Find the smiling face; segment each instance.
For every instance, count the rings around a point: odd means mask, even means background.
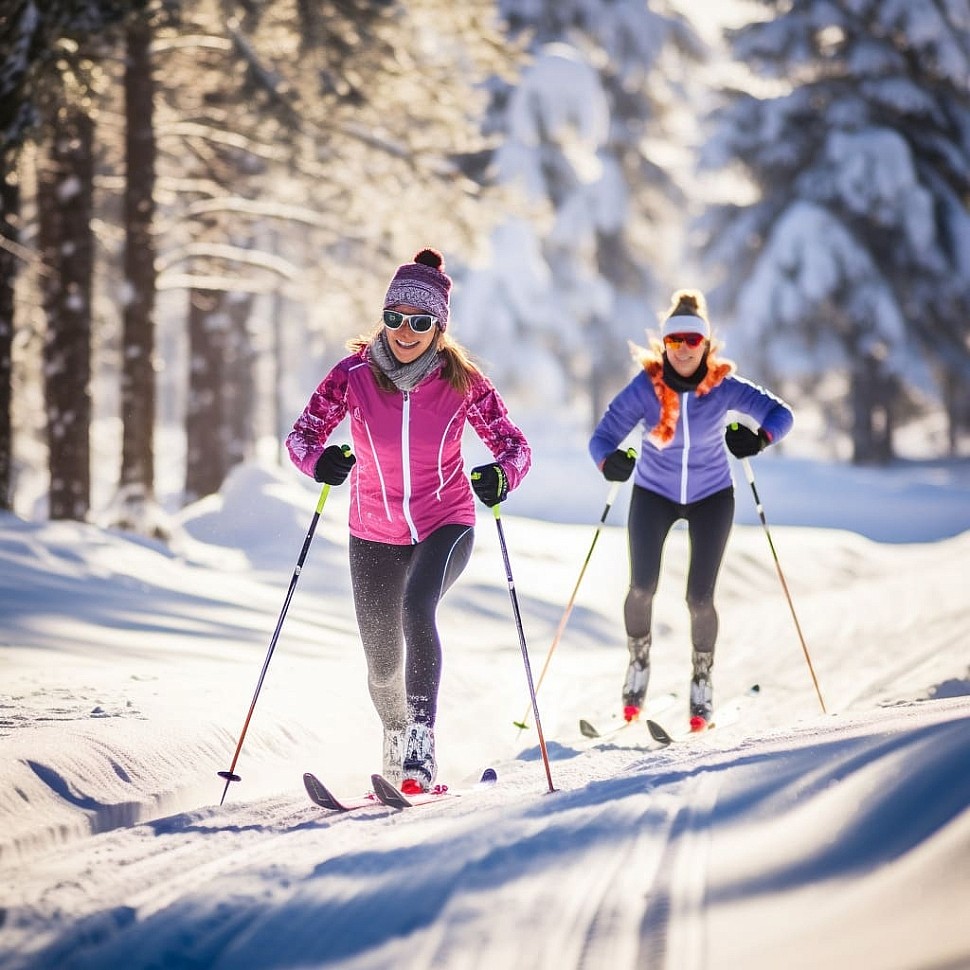
[[[689,378],[696,372],[708,347],[708,340],[702,339],[695,347],[691,348],[686,340],[677,340],[678,335],[672,335],[664,340],[665,351],[670,364],[680,377]]]
[[[408,323],[404,323],[396,330],[385,327],[384,332],[388,343],[396,359],[401,363],[410,363],[422,355],[438,337],[439,329],[437,325],[433,326],[430,330],[424,333],[416,333],[412,331]],[[390,308],[404,314],[427,313],[424,309],[408,304],[397,304]]]

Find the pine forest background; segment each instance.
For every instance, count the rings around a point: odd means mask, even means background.
[[[442,249],[454,281],[454,333],[484,364],[512,408],[540,409],[587,433],[611,396],[633,374],[627,344],[644,342],[675,288],[695,285],[707,294],[717,334],[744,375],[766,383],[794,403],[803,431],[834,460],[879,466],[903,459],[966,456],[970,427],[970,4],[964,0],[796,0],[676,5],[628,0],[261,0],[2,0],[0,27],[0,508],[29,517],[100,521],[148,534],[165,535],[159,480],[176,481],[177,506],[217,491],[232,467],[261,455],[281,460],[280,440],[349,336],[372,329],[389,274],[424,244]]]

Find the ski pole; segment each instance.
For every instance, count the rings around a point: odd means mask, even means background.
[[[524,664],[533,713],[550,793],[556,791],[552,778],[549,758],[541,725],[535,690],[523,626],[501,519],[500,507],[497,503],[493,508],[506,575],[514,617]]]
[[[267,653],[235,751],[229,770],[216,772],[227,781],[220,800],[220,806],[224,803],[230,784],[241,780],[240,776],[234,773],[241,750],[271,659],[276,647],[284,620],[286,615],[320,517],[330,490],[330,484],[324,484],[307,532],[303,544]],[[346,445],[342,447],[345,454],[350,455],[350,447]]]
[[[622,483],[618,481],[612,483],[604,509],[595,532],[588,552],[582,566],[578,577],[547,654],[536,685],[536,693],[540,690],[552,657],[558,645],[570,617],[580,585],[590,561],[601,531],[617,495]],[[527,709],[520,720],[512,723],[521,730],[527,729],[528,723],[529,709]],[[627,451],[628,457],[635,457],[636,453],[632,448]]]
[[[752,468],[748,458],[740,459],[753,494],[755,505],[764,529],[780,581],[788,603],[795,626],[820,704],[823,713],[827,713],[826,708],[806,643],[795,610],[793,603],[771,536],[766,518],[756,486]]]

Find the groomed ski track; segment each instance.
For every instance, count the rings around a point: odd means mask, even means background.
[[[628,739],[577,749],[552,741],[555,793],[549,794],[533,751],[499,768],[500,783],[467,796],[410,812],[378,805],[341,816],[308,804],[295,770],[293,794],[175,814],[68,842],[84,886],[42,878],[45,865],[57,871],[57,851],[30,853],[4,875],[25,888],[4,927],[7,943],[0,956],[4,969],[153,967],[158,952],[171,954],[165,967],[337,967],[696,968],[820,966],[833,955],[796,914],[803,894],[833,893],[833,917],[840,886],[863,889],[863,868],[884,867],[886,880],[923,876],[970,834],[970,782],[956,770],[970,760],[970,703],[964,698],[871,713],[830,725],[824,717],[788,732],[746,738],[741,723],[665,749]],[[946,775],[953,796],[914,823],[898,813]],[[33,936],[30,923],[59,908],[76,909],[79,893],[87,916]],[[948,886],[946,874],[914,904],[913,921],[945,902]],[[820,744],[832,748],[822,764],[816,756]]]

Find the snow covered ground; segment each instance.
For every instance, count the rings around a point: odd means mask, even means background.
[[[242,467],[220,494],[185,511],[172,549],[86,525],[0,518],[0,968],[37,968],[474,968],[574,968],[949,970],[970,966],[970,595],[970,470],[967,463],[901,463],[890,471],[857,470],[768,454],[753,463],[769,523],[828,711],[823,715],[748,485],[738,480],[738,518],[719,587],[721,630],[714,684],[721,711],[716,731],[663,749],[637,724],[595,743],[579,734],[579,718],[615,729],[625,654],[620,616],[626,584],[625,491],[612,511],[538,698],[556,792],[550,793],[535,731],[512,726],[529,710],[524,669],[493,519],[483,509],[473,563],[440,609],[446,656],[438,732],[442,779],[461,789],[490,764],[498,769],[499,785],[403,813],[377,806],[336,818],[308,803],[300,774],[312,769],[343,795],[359,794],[379,765],[379,730],[364,688],[364,668],[348,593],[344,493],[331,493],[265,682],[224,806],[218,771],[229,766],[318,492],[290,469]],[[538,674],[594,534],[608,489],[596,474],[549,452],[502,514],[534,675]],[[685,534],[670,537],[656,614],[652,711],[673,732],[685,726],[689,653],[684,588]]]

